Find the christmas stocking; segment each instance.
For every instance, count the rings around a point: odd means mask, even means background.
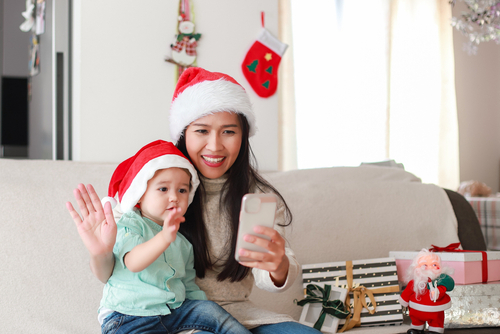
[[[281,42],[273,36],[264,28],[257,39],[251,47],[246,56],[242,64],[242,68],[244,75],[255,92],[261,97],[266,98],[273,95],[276,91],[278,82],[278,67],[281,61],[282,56],[286,50],[288,45]]]

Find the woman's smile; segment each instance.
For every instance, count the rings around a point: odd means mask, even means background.
[[[205,163],[210,166],[213,167],[219,167],[223,162],[225,158],[226,157],[212,156],[206,155],[202,155],[202,159],[205,160]]]

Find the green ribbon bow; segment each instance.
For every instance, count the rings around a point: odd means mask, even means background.
[[[329,300],[331,289],[331,285],[324,285],[324,288],[313,284],[308,284],[306,288],[306,293],[307,297],[302,300],[297,301],[297,305],[302,306],[308,303],[322,303],[322,310],[318,319],[313,327],[318,330],[321,330],[322,327],[327,314],[329,314],[340,319],[345,319],[350,313],[345,307],[343,302],[339,300]]]

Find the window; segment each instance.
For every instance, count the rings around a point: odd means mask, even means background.
[[[294,63],[297,136],[297,152],[298,168],[309,168],[339,166],[356,166],[363,162],[384,160],[388,158],[387,137],[389,42],[389,0],[344,1],[340,0],[317,0],[313,2],[298,0],[291,0],[291,15],[294,49]]]

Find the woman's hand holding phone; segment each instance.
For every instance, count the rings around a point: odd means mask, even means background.
[[[270,240],[247,234],[244,238],[246,242],[252,243],[266,249],[268,252],[251,251],[244,249],[240,249],[238,250],[241,257],[252,259],[253,261],[249,260],[239,263],[245,266],[253,268],[258,268],[269,272],[274,282],[277,286],[283,285],[286,280],[288,274],[289,262],[288,258],[285,253],[285,241],[281,235],[273,228],[257,226],[253,228],[256,233],[268,236]]]
[[[288,272],[289,264],[288,258],[285,253],[285,241],[281,235],[273,228],[276,209],[277,197],[273,194],[246,194],[242,200],[242,204],[236,249],[236,260],[246,267],[257,268],[268,271],[275,284],[279,286],[283,285],[286,280]]]

